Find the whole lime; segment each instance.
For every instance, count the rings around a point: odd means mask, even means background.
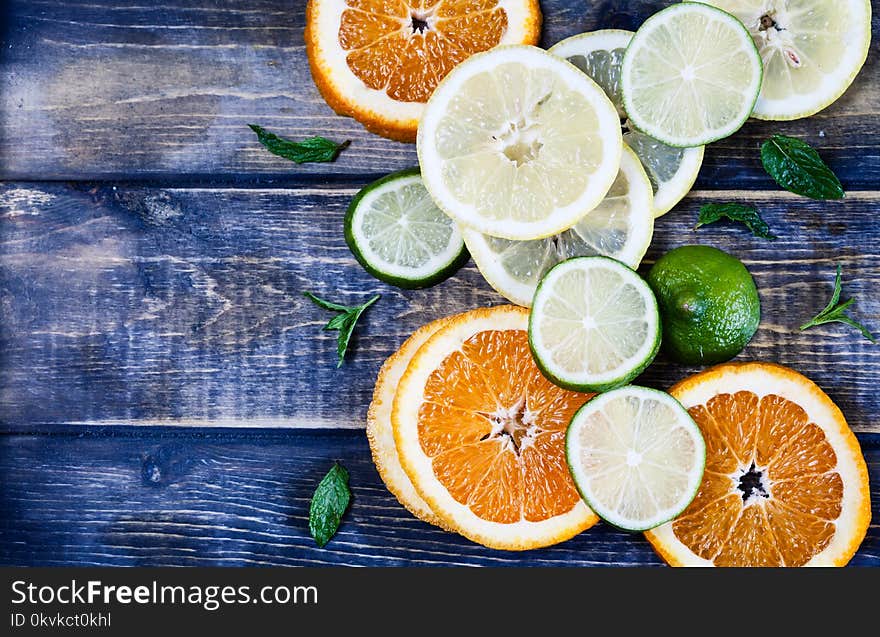
[[[725,252],[709,246],[692,245],[677,248],[663,255],[648,272],[647,281],[657,297],[660,311],[664,351],[676,361],[687,364],[711,364],[726,361],[736,356],[751,340],[760,322],[760,302],[754,281],[742,262]]]

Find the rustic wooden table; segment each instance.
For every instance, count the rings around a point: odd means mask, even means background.
[[[362,426],[379,364],[419,325],[450,312],[502,302],[471,265],[438,287],[410,293],[381,284],[358,267],[342,240],[342,215],[357,189],[389,171],[417,164],[413,146],[382,140],[327,108],[311,82],[303,42],[305,0],[181,0],[153,3],[136,0],[13,0],[0,9],[0,486],[0,564],[41,565],[466,565],[651,565],[661,563],[644,540],[601,525],[562,545],[518,555],[488,550],[414,520],[384,488],[371,462]],[[844,264],[845,294],[857,297],[856,315],[880,333],[880,58],[876,3],[873,45],[867,66],[843,100],[811,119],[790,123],[749,123],[736,136],[710,147],[695,191],[659,223],[646,265],[672,246],[697,242],[718,246],[742,258],[758,282],[763,308],[761,328],[741,358],[775,361],[794,367],[818,382],[841,407],[861,441],[871,472],[875,520],[880,518],[880,349],[845,327],[831,324],[801,334],[796,326],[822,308],[830,295],[835,262]],[[818,203],[781,192],[759,166],[759,143],[775,132],[802,137],[818,148],[849,191],[843,202]],[[595,28],[633,28],[668,2],[544,0],[543,45]],[[355,500],[335,540],[318,550],[307,532],[307,513],[312,488],[335,459],[349,467]],[[359,328],[354,350],[341,370],[335,368],[334,334],[319,331],[328,317],[300,296],[304,289],[349,302],[382,294]],[[315,134],[353,142],[336,163],[297,166],[268,153],[257,143],[248,122],[296,139]],[[693,231],[699,204],[730,199],[756,204],[780,238],[771,244],[724,223]],[[660,358],[640,382],[663,388],[693,371]],[[875,522],[853,564],[880,565],[880,530]]]

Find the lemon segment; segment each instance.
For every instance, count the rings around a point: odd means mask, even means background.
[[[810,116],[829,106],[844,94],[864,65],[870,48],[872,11],[870,0],[800,0],[796,3],[785,0],[711,0],[706,3],[716,6],[738,17],[749,31],[760,53],[764,67],[764,84],[753,113],[755,118],[771,120],[792,120]]]
[[[622,139],[616,110],[601,88],[572,65],[540,49],[528,46],[501,47],[473,56],[455,68],[437,88],[426,107],[416,143],[424,183],[439,207],[462,225],[493,236],[516,240],[546,238],[568,228],[600,203],[617,176],[622,150]]]

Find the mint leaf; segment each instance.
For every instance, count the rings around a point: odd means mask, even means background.
[[[791,192],[817,200],[840,199],[845,197],[844,189],[836,176],[809,144],[798,139],[777,134],[763,144],[761,150],[761,157],[763,165],[768,174],[782,187]]]
[[[304,296],[309,299],[315,304],[325,310],[337,312],[337,316],[333,317],[323,328],[323,330],[335,330],[339,332],[337,339],[337,368],[341,367],[348,347],[351,336],[358,320],[365,310],[379,299],[381,295],[376,295],[363,304],[356,306],[347,306],[331,302],[321,298],[309,292],[303,292]]]
[[[340,524],[342,517],[349,505],[351,497],[349,486],[349,473],[339,462],[334,464],[318,485],[311,500],[309,516],[309,530],[319,547],[324,547],[335,534]]]
[[[815,326],[835,322],[842,323],[855,328],[859,330],[863,336],[873,343],[877,342],[871,332],[863,325],[844,313],[855,303],[855,299],[850,299],[838,305],[842,287],[842,266],[838,263],[834,286],[834,290],[831,300],[821,312],[815,317],[806,323],[800,326],[800,330],[802,331]]]
[[[248,125],[257,135],[259,142],[272,153],[300,164],[310,162],[332,162],[338,157],[339,153],[350,145],[350,140],[338,144],[325,138],[317,136],[298,142],[283,138],[267,131],[261,127],[253,124]]]
[[[755,236],[773,241],[778,237],[771,233],[768,224],[763,220],[755,207],[736,203],[726,203],[724,204],[705,204],[700,209],[698,220],[695,229],[718,221],[723,218],[743,223]]]

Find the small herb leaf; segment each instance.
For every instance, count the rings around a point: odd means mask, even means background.
[[[761,157],[763,165],[768,174],[782,187],[796,194],[819,200],[838,199],[845,197],[844,189],[835,174],[822,160],[816,150],[802,140],[777,134],[763,144],[761,150]]]
[[[834,286],[834,291],[830,302],[819,314],[800,327],[802,331],[815,326],[835,322],[843,323],[859,330],[863,336],[873,343],[878,342],[867,328],[844,313],[856,302],[854,298],[838,304],[840,298],[842,286],[842,266],[838,263]]]
[[[324,547],[337,531],[342,517],[349,505],[351,497],[349,486],[349,473],[339,462],[334,464],[318,485],[311,500],[309,516],[309,530],[319,547]]]
[[[304,292],[304,296],[309,299],[315,304],[325,310],[337,312],[337,316],[333,317],[324,327],[323,330],[335,330],[339,332],[337,339],[337,368],[341,367],[354,329],[358,320],[365,310],[379,299],[381,295],[376,295],[360,306],[347,306],[324,300],[309,292]]]
[[[351,141],[346,141],[340,144],[319,136],[312,137],[299,142],[283,138],[267,131],[261,127],[253,124],[248,125],[257,135],[259,142],[274,154],[293,161],[299,164],[311,162],[332,162],[338,157],[339,153],[349,145]]]
[[[696,228],[716,222],[723,218],[743,223],[755,236],[774,241],[777,237],[771,233],[768,224],[763,220],[755,207],[736,203],[726,203],[724,204],[706,204],[701,207]]]

